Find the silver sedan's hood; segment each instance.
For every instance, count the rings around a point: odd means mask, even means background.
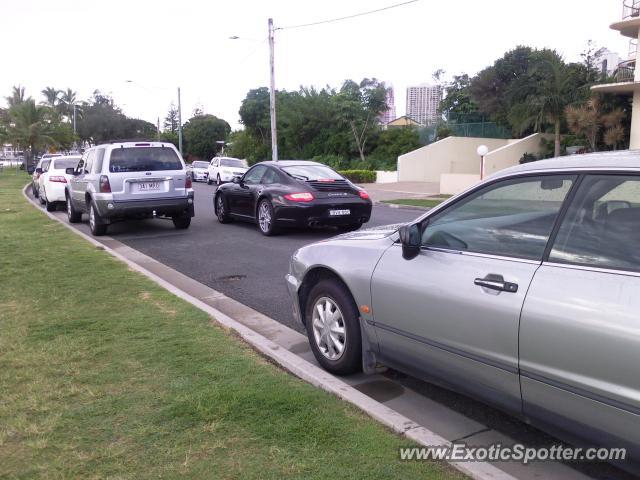
[[[400,227],[406,223],[404,223],[385,225],[361,229],[357,231],[343,234],[333,238],[337,239],[350,240],[372,240],[385,238],[398,231]]]

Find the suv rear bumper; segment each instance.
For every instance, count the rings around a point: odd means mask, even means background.
[[[174,198],[161,198],[119,201],[100,199],[95,200],[96,206],[101,217],[107,224],[112,220],[122,218],[151,216],[154,211],[157,216],[172,216],[185,215],[194,216],[194,197],[191,193],[188,197]]]

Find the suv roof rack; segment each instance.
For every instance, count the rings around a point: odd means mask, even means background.
[[[100,145],[120,143],[170,143],[172,142],[162,140],[145,138],[128,138],[126,139],[120,139],[106,140],[97,144],[96,146]]]

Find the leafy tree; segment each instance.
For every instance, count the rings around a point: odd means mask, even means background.
[[[21,86],[12,86],[12,92],[10,96],[5,97],[7,103],[10,108],[21,104],[27,100],[25,96],[25,88]]]
[[[74,105],[76,105],[76,116],[80,116],[82,113],[81,106],[78,105],[77,97],[77,93],[68,87],[66,90],[60,92],[60,96],[58,108],[61,114],[71,121],[72,121],[74,109]]]
[[[191,118],[183,127],[183,132],[185,144],[185,150],[188,154],[201,159],[210,159],[216,154],[218,146],[216,142],[222,140],[226,141],[229,135],[231,129],[227,122],[212,115],[207,114]]]
[[[241,122],[245,127],[249,133],[259,138],[262,144],[266,145],[270,144],[270,124],[269,101],[269,89],[265,87],[250,90],[245,98],[242,102],[239,112]]]
[[[82,105],[83,114],[77,125],[78,134],[81,139],[92,144],[115,140],[138,138],[155,138],[157,133],[156,126],[149,122],[138,119],[127,118],[116,105],[111,97],[96,90],[91,100]]]
[[[471,80],[467,74],[455,75],[452,80],[445,87],[446,97],[440,102],[440,111],[449,119],[452,114],[467,114],[478,111],[478,105],[473,101],[469,89],[471,84]]]
[[[13,144],[28,149],[29,155],[32,159],[37,151],[50,145],[56,145],[57,143],[52,135],[53,133],[49,119],[50,112],[47,107],[43,107],[37,106],[34,100],[30,98],[19,103],[14,103],[9,110],[10,122],[6,133],[9,140]]]
[[[521,103],[511,106],[508,116],[510,121],[520,133],[531,127],[536,131],[541,131],[546,122],[553,124],[555,141],[554,146],[554,156],[560,156],[561,126],[566,108],[573,100],[575,89],[573,73],[556,53],[547,51],[543,53],[546,58],[539,60],[529,73],[529,77],[537,77],[536,88],[523,99]]]
[[[53,87],[45,87],[41,92],[45,99],[44,103],[42,104],[54,109],[58,106],[59,100],[60,90]]]
[[[386,101],[386,88],[374,78],[370,79],[365,78],[359,84],[351,80],[345,81],[339,93],[334,96],[340,121],[349,126],[359,153],[361,161],[365,161],[365,148],[371,132],[376,126],[375,119],[388,108]]]
[[[179,113],[177,108],[173,102],[171,102],[168,112],[164,120],[163,126],[164,130],[174,134],[178,131],[179,125]]]
[[[373,160],[382,161],[386,168],[392,167],[396,162],[398,156],[407,153],[420,147],[419,134],[416,128],[410,127],[394,127],[380,132],[375,140],[376,146],[368,158]]]

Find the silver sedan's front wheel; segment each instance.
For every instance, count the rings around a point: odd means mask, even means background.
[[[320,352],[327,358],[334,361],[339,359],[342,355],[344,351],[347,339],[343,315],[339,308],[333,300],[327,297],[320,297],[316,302],[313,309],[312,326],[316,344]]]
[[[347,287],[340,281],[336,279],[323,279],[311,288],[304,307],[304,319],[311,348],[318,362],[327,370],[333,373],[342,375],[356,372],[362,369],[362,349],[359,313],[354,301]]]

